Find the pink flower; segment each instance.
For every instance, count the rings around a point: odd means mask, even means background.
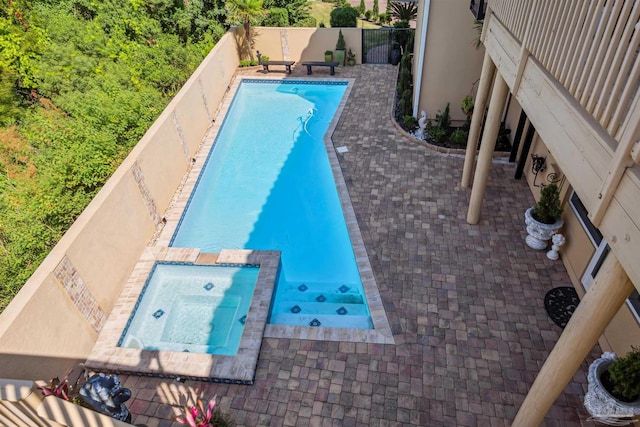
[[[208,402],[206,412],[203,406],[202,401],[198,400],[197,406],[193,406],[185,407],[185,417],[177,417],[176,421],[190,426],[191,427],[205,427],[210,426],[211,419],[215,410],[215,402],[216,396]]]

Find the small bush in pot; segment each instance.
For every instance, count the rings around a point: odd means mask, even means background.
[[[636,400],[640,397],[640,347],[636,347],[632,346],[632,350],[622,357],[619,357],[610,364],[603,375],[603,377],[609,377],[613,386],[612,390],[608,390],[616,397],[625,402],[632,402]],[[606,388],[606,383],[605,378],[602,378],[603,382]]]
[[[552,183],[542,188],[541,193],[541,197],[533,209],[532,216],[538,221],[545,224],[554,224],[561,217],[562,209],[559,194],[559,190],[556,184]]]

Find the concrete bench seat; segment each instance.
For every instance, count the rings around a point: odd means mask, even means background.
[[[305,62],[301,63],[307,67],[307,75],[311,75],[312,73],[312,67],[316,66],[317,67],[330,67],[330,75],[335,75],[335,67],[339,65],[339,63],[337,62],[323,62],[317,61],[319,62]]]

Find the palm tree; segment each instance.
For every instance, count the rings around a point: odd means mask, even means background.
[[[252,21],[256,21],[263,13],[263,0],[230,0],[226,2],[227,14],[228,18],[231,23],[242,23],[245,34],[245,39],[250,58],[254,59],[251,47],[250,26]]]
[[[418,10],[417,2],[411,1],[405,1],[393,0],[390,1],[391,7],[391,15],[398,20],[405,20],[407,21],[416,19]]]

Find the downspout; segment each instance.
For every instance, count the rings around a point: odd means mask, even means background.
[[[426,40],[430,6],[431,0],[425,0],[424,5],[420,38],[420,50],[418,53],[418,63],[416,77],[416,82],[414,86],[413,115],[417,119],[419,111],[418,113],[423,70],[426,45]]]

